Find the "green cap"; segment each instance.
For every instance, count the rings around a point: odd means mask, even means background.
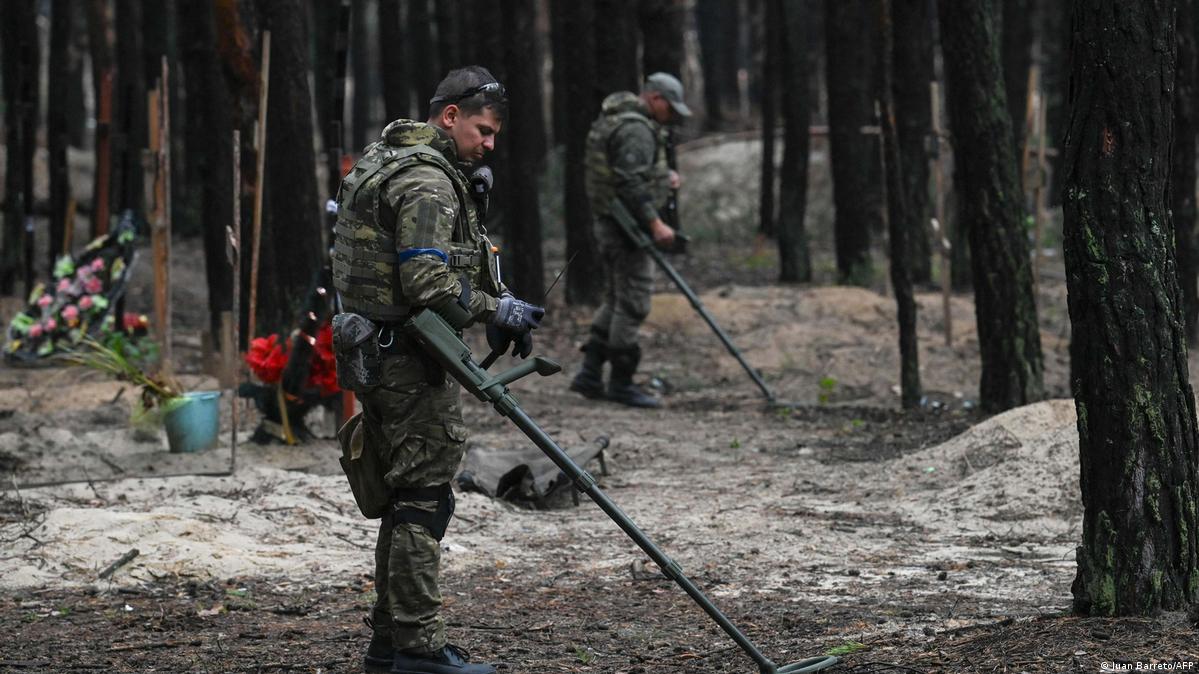
[[[683,117],[689,117],[693,114],[683,99],[683,85],[676,77],[664,72],[656,72],[647,77],[643,90],[658,92],[668,101],[677,114]]]

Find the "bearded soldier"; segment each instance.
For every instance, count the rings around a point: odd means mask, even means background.
[[[664,126],[692,114],[683,100],[683,87],[677,78],[665,73],[654,73],[648,77],[639,96],[630,92],[614,92],[603,101],[601,113],[588,132],[586,155],[586,187],[606,268],[606,292],[603,303],[593,319],[588,340],[583,346],[584,364],[569,387],[589,398],[603,398],[634,407],[659,407],[659,402],[632,382],[642,355],[636,333],[650,310],[654,266],[649,253],[636,247],[613,218],[613,200],[617,198],[660,247],[670,247],[676,232],[661,219],[672,189],[678,189],[680,176],[668,167],[666,154],[667,138]],[[606,361],[611,361],[611,377],[605,392],[601,371]]]
[[[436,89],[427,123],[401,119],[390,123],[343,180],[339,193],[333,259],[334,281],[345,310],[335,322],[339,379],[360,375],[347,385],[357,392],[364,412],[347,423],[338,436],[377,458],[378,474],[357,477],[378,484],[384,495],[375,556],[376,601],[369,621],[374,633],[365,658],[366,671],[406,674],[494,674],[491,665],[471,664],[463,650],[447,643],[438,582],[441,539],[454,510],[450,483],[462,458],[467,432],[461,412],[458,386],[399,329],[403,322],[420,309],[433,309],[458,331],[479,323],[487,324],[488,343],[498,350],[515,343],[513,353],[527,357],[532,347],[530,331],[537,326],[545,310],[514,298],[500,282],[498,265],[484,231],[467,169],[492,149],[505,117],[507,102],[504,88],[485,68],[473,66],[451,71]],[[342,355],[347,354],[361,367],[343,367]],[[364,513],[368,512],[356,487],[355,496]],[[349,468],[351,486],[358,487]]]

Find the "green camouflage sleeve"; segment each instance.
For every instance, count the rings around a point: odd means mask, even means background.
[[[608,147],[608,158],[616,179],[616,193],[643,227],[648,227],[649,223],[659,217],[650,185],[651,174],[655,161],[657,139],[651,129],[644,123],[629,122],[620,126],[613,134]]]
[[[395,216],[395,241],[400,260],[398,268],[400,291],[404,302],[411,306],[438,307],[458,299],[462,289],[459,278],[433,250],[448,255],[459,206],[453,184],[441,170],[433,166],[416,165],[390,180],[385,191],[385,197]],[[496,299],[475,288],[471,292],[470,309],[474,322],[487,321],[493,316],[497,305]]]

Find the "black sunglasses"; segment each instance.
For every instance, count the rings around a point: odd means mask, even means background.
[[[452,95],[434,97],[430,101],[430,105],[441,103],[455,103],[480,93],[495,93],[498,97],[506,99],[506,91],[503,85],[498,82],[491,82],[469,88],[461,93]]]

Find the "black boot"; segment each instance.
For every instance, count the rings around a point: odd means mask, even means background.
[[[607,350],[604,344],[593,338],[581,347],[581,351],[585,354],[583,364],[581,369],[572,381],[569,388],[589,399],[601,399],[605,397],[602,370],[607,357]]]
[[[640,346],[635,346],[622,349],[608,349],[612,365],[611,377],[607,391],[608,400],[633,407],[650,408],[660,408],[660,401],[647,393],[633,383],[633,376],[641,358]]]
[[[364,671],[376,674],[386,674],[390,672],[394,659],[395,651],[389,638],[375,631],[373,635],[364,658]]]
[[[496,669],[490,665],[484,664],[471,664],[467,662],[468,656],[464,651],[455,646],[448,644],[438,652],[427,654],[417,654],[405,652],[396,653],[390,674],[496,674]]]

